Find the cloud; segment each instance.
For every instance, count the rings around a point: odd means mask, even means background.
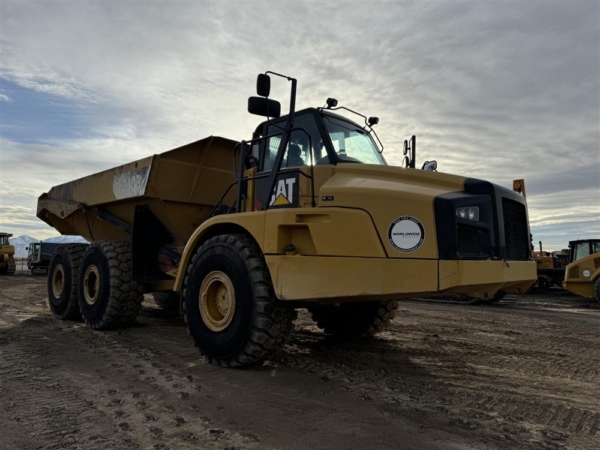
[[[437,159],[440,171],[487,179],[510,187],[512,178],[525,178],[534,237],[548,242],[548,248],[563,248],[569,227],[576,233],[600,234],[600,225],[592,219],[600,216],[600,30],[598,1],[566,2],[370,2],[367,12],[363,3],[340,5],[326,2],[185,2],[121,2],[32,3],[3,2],[0,69],[0,80],[8,83],[2,93],[13,99],[13,103],[0,102],[3,117],[0,135],[0,181],[23,185],[40,193],[52,185],[215,134],[237,139],[249,137],[259,120],[246,112],[246,98],[254,93],[254,75],[268,69],[298,77],[298,107],[322,105],[328,96],[337,97],[341,104],[381,119],[378,129],[388,162],[400,164],[402,141],[416,133],[419,161]],[[272,96],[287,105],[289,83],[274,78]],[[0,198],[21,206],[26,197]],[[28,207],[35,207],[35,197],[27,197]]]

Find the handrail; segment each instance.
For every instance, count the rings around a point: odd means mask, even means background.
[[[218,208],[222,206],[224,198],[225,198],[233,186],[237,184],[237,180],[236,180],[231,183],[215,206],[213,208],[210,213],[208,217],[209,218],[213,217]]]

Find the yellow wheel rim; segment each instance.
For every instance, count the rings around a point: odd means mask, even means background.
[[[235,310],[235,293],[232,282],[226,274],[220,271],[213,271],[205,277],[200,288],[199,303],[200,314],[204,323],[211,331],[218,332],[222,331],[228,327],[232,321]]]
[[[85,301],[90,305],[94,305],[97,301],[99,297],[100,285],[100,277],[99,270],[97,266],[92,264],[93,265],[88,266],[86,270],[84,275],[83,286],[83,292]]]
[[[65,283],[65,278],[64,269],[61,264],[57,264],[54,268],[52,273],[51,282],[52,291],[55,298],[57,299],[61,297],[64,291]]]

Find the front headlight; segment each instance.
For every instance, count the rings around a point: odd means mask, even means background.
[[[479,221],[479,207],[477,206],[473,206],[471,207],[460,207],[456,209],[456,216],[462,219],[474,221]]]

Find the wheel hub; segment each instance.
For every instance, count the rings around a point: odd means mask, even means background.
[[[97,301],[99,297],[100,285],[100,276],[98,267],[93,264],[87,267],[84,275],[83,286],[83,292],[85,301],[90,305],[94,305]]]
[[[199,303],[200,314],[204,323],[211,331],[220,332],[227,328],[230,324],[233,318],[235,310],[235,293],[232,282],[226,274],[220,271],[213,271],[205,277],[200,288]]]
[[[57,299],[61,297],[64,291],[65,284],[65,280],[64,269],[62,264],[57,264],[54,268],[52,275],[51,282],[52,291],[55,298]]]

